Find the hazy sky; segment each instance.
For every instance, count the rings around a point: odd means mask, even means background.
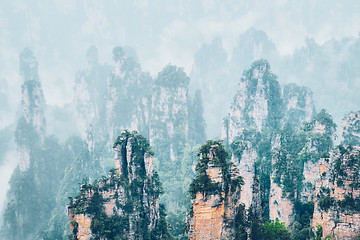
[[[39,71],[47,103],[61,105],[71,101],[74,75],[77,71],[86,67],[85,51],[90,45],[95,44],[98,48],[101,62],[111,63],[111,51],[114,46],[131,46],[136,49],[143,69],[149,71],[154,76],[169,62],[184,67],[186,72],[190,74],[193,55],[203,42],[210,42],[214,36],[221,36],[225,48],[230,56],[234,45],[239,35],[249,28],[254,27],[265,31],[282,54],[290,54],[294,49],[303,45],[306,37],[312,37],[320,43],[333,38],[341,38],[345,36],[356,36],[360,30],[360,1],[314,0],[297,1],[275,0],[236,1],[190,0],[145,0],[125,1],[105,0],[101,1],[87,0],[15,0],[0,2],[0,80],[7,83],[11,104],[19,103],[21,80],[18,73],[18,54],[25,47],[29,47],[34,51],[39,63]]]

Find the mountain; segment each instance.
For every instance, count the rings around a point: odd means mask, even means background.
[[[229,160],[221,160],[235,167],[236,171],[229,177],[224,177],[226,170],[222,168],[216,168],[217,159],[214,167],[209,154],[202,152],[198,153],[200,157],[196,168],[198,172],[190,186],[190,192],[203,194],[193,195],[188,234],[191,239],[266,239],[277,239],[277,233],[284,239],[310,239],[331,236],[341,239],[352,239],[360,234],[358,220],[358,165],[359,151],[358,146],[335,146],[336,126],[331,117],[324,109],[316,113],[312,99],[312,93],[309,89],[292,84],[281,87],[266,60],[254,61],[249,70],[245,71],[242,77],[229,114],[224,122],[223,137],[227,147],[222,156],[229,154]],[[357,124],[359,117],[357,113],[350,113],[344,118],[342,134],[343,144],[357,144]],[[238,192],[227,196],[226,188],[218,186],[226,186],[228,181],[234,177],[241,178],[243,184]],[[223,205],[222,200],[236,198]],[[213,236],[209,229],[215,229]],[[229,215],[226,209],[232,209]]]
[[[229,239],[238,235],[237,228],[240,224],[239,220],[244,216],[244,205],[238,200],[240,196],[241,186],[244,184],[243,179],[238,173],[236,168],[231,162],[227,162],[228,155],[220,141],[209,141],[200,148],[198,156],[200,157],[196,166],[197,175],[190,184],[190,190],[192,207],[188,216],[188,235],[190,239]]]
[[[69,162],[69,158],[63,154],[64,150],[55,137],[50,137],[46,135],[46,124],[44,114],[44,110],[45,102],[37,69],[38,63],[33,53],[29,49],[25,49],[19,54],[20,66],[20,74],[23,78],[24,82],[22,86],[21,117],[18,119],[15,134],[15,142],[17,146],[19,163],[18,167],[14,170],[9,183],[10,187],[6,197],[6,203],[1,234],[4,239],[34,239],[41,235],[49,220],[51,212],[54,206],[56,194],[58,190],[59,183],[63,176],[65,168]]]
[[[115,164],[116,168],[110,170],[109,176],[104,176],[98,180],[93,184],[86,183],[81,186],[80,194],[72,199],[68,208],[68,212],[70,219],[70,226],[72,230],[74,239],[90,239],[94,238],[109,239],[171,239],[167,229],[164,206],[159,205],[159,196],[162,190],[157,173],[153,169],[153,157],[154,153],[151,149],[148,141],[136,132],[129,132],[125,131],[118,138],[114,144],[115,156]]]

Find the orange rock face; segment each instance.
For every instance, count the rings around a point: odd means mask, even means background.
[[[208,176],[211,183],[218,186],[218,190],[210,193],[201,190],[197,192],[192,201],[192,211],[188,220],[189,226],[188,236],[191,240],[210,239],[232,239],[233,231],[229,225],[234,219],[240,205],[240,189],[237,184],[232,193],[230,190],[225,190],[225,184],[224,182],[226,171],[231,171],[232,178],[238,176],[238,172],[227,165],[224,161],[226,159],[219,159],[217,155],[222,147],[222,146],[217,144],[211,145],[209,153],[205,154],[205,153],[200,154],[200,158],[198,166],[205,163],[207,166],[206,171],[198,174],[204,174]],[[205,161],[201,156],[206,155]],[[202,185],[202,189],[208,185]]]
[[[91,226],[91,218],[86,214],[75,214],[71,211],[69,211],[70,223],[70,227],[73,232],[74,228],[77,228],[77,239],[80,240],[90,240],[92,236],[92,233],[90,228]],[[74,224],[78,225],[76,226],[72,225]]]
[[[219,195],[212,195],[205,197],[200,193],[198,193],[194,202],[193,207],[193,223],[191,226],[191,230],[192,234],[189,238],[193,240],[202,239],[221,239],[222,235],[222,231],[224,226],[223,220],[224,213],[225,211],[224,204],[219,204]]]

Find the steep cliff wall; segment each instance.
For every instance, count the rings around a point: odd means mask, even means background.
[[[237,233],[236,229],[237,221],[244,213],[243,211],[244,207],[238,200],[240,197],[240,191],[243,181],[233,164],[226,161],[228,155],[221,143],[216,141],[208,141],[208,143],[202,146],[199,152],[199,158],[196,168],[197,174],[190,186],[190,191],[192,198],[192,206],[188,220],[189,228],[188,235],[190,239],[227,239],[234,238]],[[240,232],[246,235],[245,231]]]
[[[104,96],[106,95],[106,80],[111,71],[109,66],[99,64],[97,48],[95,46],[91,46],[87,51],[87,59],[88,65],[86,70],[79,71],[76,75],[74,89],[74,101],[76,116],[77,129],[84,140],[86,137],[88,128],[91,124],[97,129],[99,122],[103,123],[105,120],[105,100]]]
[[[223,132],[223,136],[229,144],[234,141],[235,137],[243,134],[245,130],[259,132],[271,131],[280,127],[280,121],[283,115],[283,101],[281,98],[281,91],[280,86],[276,79],[276,76],[271,72],[269,63],[264,60],[259,60],[254,62],[249,70],[245,71],[239,82],[238,90],[234,98],[229,115],[225,121],[225,126]]]
[[[288,112],[284,109],[289,105],[288,101],[284,101],[282,97],[282,92],[275,75],[271,72],[269,64],[264,60],[258,60],[252,64],[251,68],[245,72],[240,80],[238,90],[236,94],[229,114],[224,123],[223,137],[230,146],[233,155],[231,159],[233,163],[237,166],[238,170],[245,181],[245,185],[242,189],[241,200],[247,209],[251,209],[254,216],[269,218],[270,212],[269,203],[270,195],[275,193],[270,193],[271,177],[271,168],[273,145],[272,140],[281,127],[284,121],[284,116]],[[297,106],[289,106],[289,108],[294,108]],[[292,97],[297,98],[297,94]]]
[[[351,112],[344,117],[341,125],[340,134],[340,139],[342,143],[342,144],[346,145],[350,144],[359,146],[360,144],[360,112]]]
[[[45,103],[40,81],[37,71],[38,63],[30,49],[24,49],[20,54],[20,73],[23,78],[24,82],[22,86],[21,116],[18,121],[15,135],[16,137],[16,142],[18,146],[19,164],[20,171],[25,171],[29,169],[30,165],[30,152],[35,146],[39,146],[43,143],[45,135],[46,125],[44,114]]]
[[[284,86],[282,90],[282,94],[284,101],[284,105],[285,105],[283,122],[290,123],[297,131],[301,127],[301,123],[310,122],[315,114],[315,109],[313,101],[313,97],[312,91],[308,88],[299,86],[295,84],[289,84]]]
[[[176,66],[168,65],[159,73],[157,78],[155,81],[155,86],[152,101],[151,129],[150,134],[150,141],[160,147],[166,142],[168,142],[168,147],[162,149],[165,153],[167,155],[165,159],[169,159],[173,162],[179,155],[179,144],[184,144],[187,139],[189,126],[188,119],[188,103],[189,99],[188,92],[189,79],[181,68],[177,68]]]
[[[328,154],[324,155],[319,162],[319,177],[317,177],[316,185],[314,194],[315,198],[315,206],[312,225],[315,228],[322,228],[322,236],[332,236],[336,239],[353,239],[360,235],[360,179],[359,171],[360,161],[360,150],[358,138],[358,134],[359,130],[358,126],[359,114],[351,112],[344,117],[340,132],[341,138],[343,144],[351,144],[346,146],[340,145],[338,146]],[[317,127],[318,132],[327,132],[328,129],[323,127]]]
[[[223,137],[230,147],[232,154],[231,160],[237,167],[240,174],[245,180],[245,184],[242,189],[240,201],[244,204],[245,208],[252,211],[252,217],[255,216],[273,221],[277,219],[285,224],[292,232],[295,239],[311,238],[313,230],[311,224],[316,199],[315,188],[320,179],[321,165],[319,160],[331,151],[335,137],[335,125],[330,115],[323,110],[316,115],[312,99],[312,93],[309,89],[292,84],[284,86],[281,90],[275,76],[270,71],[270,67],[266,61],[255,61],[249,71],[244,72],[239,84],[239,88],[234,100],[229,116],[225,119]],[[356,121],[353,115],[351,122],[353,126]]]
[[[329,157],[321,159],[320,166],[320,181],[316,182],[315,194],[317,198],[315,202],[315,210],[312,224],[314,228],[322,227],[322,236],[333,236],[337,239],[353,239],[360,235],[360,176],[359,172],[360,160],[360,147],[350,147],[346,148],[339,146],[337,150],[333,151]]]
[[[3,220],[0,233],[0,238],[12,240],[22,239],[27,240],[38,239],[43,237],[44,227],[48,222],[54,205],[56,194],[59,188],[59,184],[69,160],[67,155],[62,152],[63,148],[54,137],[45,136],[46,128],[44,113],[44,98],[37,70],[38,64],[32,51],[28,49],[24,49],[19,55],[20,65],[20,73],[24,81],[22,88],[22,97],[20,113],[21,115],[17,123],[15,134],[15,142],[17,146],[19,155],[19,165],[14,171],[9,182],[10,188],[6,195],[6,206],[4,210]]]
[[[149,136],[148,123],[149,125],[149,114],[151,107],[151,95],[153,87],[153,82],[151,76],[147,73],[142,72],[139,64],[135,60],[135,59],[127,55],[122,47],[115,47],[113,50],[113,61],[111,73],[107,80],[106,116],[107,129],[106,133],[110,135],[111,141],[125,129],[135,130],[147,137]]]
[[[338,239],[351,239],[359,235],[359,192],[357,184],[358,178],[358,160],[359,148],[350,146],[346,148],[340,146],[338,150],[333,152],[336,128],[331,116],[323,110],[316,114],[312,100],[312,94],[309,89],[292,85],[285,85],[282,91],[282,95],[277,94],[279,88],[269,88],[269,86],[277,86],[275,77],[271,77],[267,63],[263,61],[258,61],[253,64],[251,69],[245,72],[239,84],[239,89],[235,97],[230,114],[225,121],[223,135],[231,150],[232,154],[231,160],[237,167],[240,174],[244,178],[245,183],[241,191],[240,201],[249,211],[250,237],[254,237],[257,223],[250,216],[272,221],[278,220],[288,226],[294,239],[310,239],[316,234],[324,237],[330,235]],[[358,145],[359,141],[359,113],[350,113],[344,119],[341,131],[342,143]],[[265,84],[263,79],[272,79],[273,83],[268,80]]]
[[[124,237],[127,239],[167,239],[168,235],[165,221],[163,208],[159,203],[159,195],[161,191],[161,187],[157,174],[153,171],[153,167],[152,163],[153,153],[147,140],[136,132],[131,133],[124,131],[114,144],[115,156],[115,162],[116,168],[110,171],[109,177],[103,177],[93,184],[84,184],[81,188],[79,196],[74,199],[70,204],[68,208],[68,213],[74,238],[80,239],[90,239],[94,237],[105,239],[113,239],[117,237]]]
[[[156,156],[155,165],[157,168],[164,187],[164,193],[160,200],[168,206],[169,220],[173,234],[180,238],[182,234],[182,229],[181,222],[185,222],[185,218],[189,207],[188,186],[194,174],[192,168],[196,159],[198,144],[205,142],[205,122],[203,116],[203,111],[201,91],[196,91],[194,96],[189,95],[189,84],[190,80],[182,68],[168,64],[158,75],[154,81],[154,86],[152,90],[151,107],[149,118],[149,138],[154,150]]]

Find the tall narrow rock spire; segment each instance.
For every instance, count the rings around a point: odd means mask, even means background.
[[[19,167],[21,171],[26,171],[30,166],[30,152],[33,147],[43,144],[44,138],[45,137],[46,123],[44,114],[45,102],[43,93],[37,70],[38,62],[30,49],[26,48],[21,52],[19,57],[20,61],[20,74],[23,78],[24,82],[22,86],[21,116],[17,123],[16,134],[16,142],[18,146],[19,160]]]

